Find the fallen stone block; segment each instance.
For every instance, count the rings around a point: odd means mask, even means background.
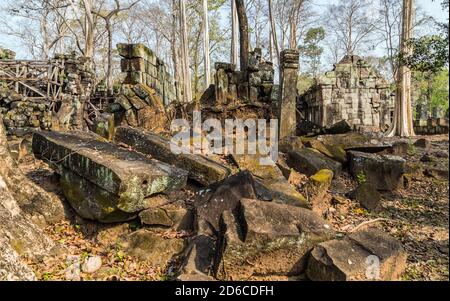
[[[198,274],[203,275],[211,275],[213,271],[213,262],[215,257],[216,243],[216,237],[205,235],[198,235],[191,238],[184,252],[184,261],[182,265],[181,270],[183,274],[192,275]]]
[[[359,175],[364,175],[365,179],[377,189],[379,190],[390,191],[400,188],[403,184],[403,175],[406,170],[406,162],[402,157],[387,155],[379,155],[353,151],[349,151],[350,171],[355,178]]]
[[[314,149],[329,157],[330,158],[343,164],[347,162],[347,156],[346,152],[343,148],[342,146],[337,145],[325,144],[318,140],[314,139],[307,142],[305,143],[306,147]]]
[[[377,153],[382,151],[392,146],[391,144],[385,143],[377,139],[372,138],[367,135],[360,133],[351,132],[346,134],[328,135],[323,135],[312,138],[307,138],[310,140],[317,140],[321,142],[326,145],[338,146],[347,151],[351,150],[372,153]]]
[[[193,220],[194,216],[192,211],[185,208],[179,207],[172,205],[167,205],[160,207],[156,207],[147,209],[139,213],[139,217],[142,223],[146,225],[153,226],[171,227],[177,231],[189,231],[193,229]]]
[[[94,185],[99,188],[98,198],[92,194],[89,203],[95,203],[107,211],[119,210],[128,213],[135,213],[147,208],[146,198],[156,194],[177,190],[185,186],[187,179],[187,172],[152,159],[147,158],[137,153],[122,149],[113,144],[105,142],[98,135],[82,132],[61,133],[55,132],[41,132],[35,134],[33,138],[33,151],[36,156],[47,161],[60,173],[70,186],[66,187],[66,193],[71,203],[84,202],[83,198],[88,192],[84,191],[82,182],[76,187],[77,180],[70,178],[75,175]],[[95,208],[89,217],[98,216]],[[114,200],[109,198],[115,196]]]
[[[174,154],[171,150],[170,145],[171,141],[158,135],[150,133],[145,133],[139,130],[127,127],[117,127],[115,134],[115,141],[123,143],[142,153],[147,154],[161,161],[174,165],[183,169],[189,171],[189,177],[204,185],[208,185],[223,180],[230,174],[230,169],[205,156],[188,154]]]
[[[292,276],[301,274],[306,268],[307,255],[317,244],[330,239],[335,235],[329,224],[310,210],[292,206],[258,201],[258,200],[243,199],[234,211],[228,210],[223,213],[221,221],[221,229],[219,238],[218,251],[221,255],[215,262],[216,278],[220,280],[248,280],[255,276],[267,276],[271,275]]]
[[[327,193],[330,187],[334,176],[333,171],[325,169],[320,171],[314,175],[310,177],[307,183],[307,187],[308,201],[314,212],[322,216],[326,210],[331,206],[331,196]]]
[[[333,171],[335,176],[339,175],[342,170],[342,164],[324,155],[318,151],[310,148],[306,148],[288,153],[287,162],[289,166],[295,169],[295,170],[308,176],[311,176],[323,169],[328,169]]]
[[[423,148],[427,153],[430,149],[431,147],[431,142],[428,140],[424,138],[420,139],[418,139],[414,144],[416,147],[421,148]]]
[[[379,211],[381,208],[381,194],[372,184],[368,183],[361,183],[356,189],[351,196],[354,200],[358,201],[361,206],[366,209],[370,211]]]
[[[344,134],[348,133],[352,131],[352,127],[351,126],[348,122],[347,120],[342,120],[332,125],[325,128],[324,130],[326,134]]]
[[[148,262],[151,266],[160,267],[165,267],[168,263],[168,262],[177,258],[181,255],[185,247],[185,239],[177,238],[170,238],[172,239],[165,238],[160,234],[144,229],[140,229],[126,236],[121,243],[126,253],[131,256],[136,257],[140,260]]]
[[[308,278],[314,281],[345,281],[378,280],[390,281],[399,279],[406,266],[407,255],[402,246],[396,239],[377,229],[370,229],[351,234],[342,240],[334,240],[325,242],[315,247],[311,254],[308,264],[307,273]]]
[[[270,158],[259,155],[232,155],[233,159],[241,170],[247,170],[260,180],[263,185],[269,190],[273,197],[273,202],[289,204],[296,206],[307,207],[306,201],[305,197],[296,190],[295,187],[291,186],[284,176],[282,172],[275,163],[271,163],[274,165],[266,165]]]
[[[301,137],[295,136],[289,136],[282,138],[279,142],[278,148],[280,152],[284,153],[288,153],[288,152],[303,148],[303,143]]]

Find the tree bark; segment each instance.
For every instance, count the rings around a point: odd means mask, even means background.
[[[238,19],[236,4],[235,0],[232,0],[232,26],[231,47],[231,63],[237,66],[239,58],[238,51],[239,30],[238,28],[239,24]]]
[[[249,55],[249,35],[248,22],[244,0],[235,0],[239,23],[240,46],[240,61],[241,71],[245,71],[247,70]]]
[[[190,70],[190,61],[188,45],[187,23],[186,16],[186,5],[185,0],[179,0],[180,17],[181,37],[181,47],[183,62],[183,82],[184,88],[183,101],[186,103],[190,103],[192,100],[192,92]]]
[[[210,49],[209,28],[208,4],[208,0],[203,0],[203,26],[204,32],[203,36],[204,40],[204,54],[205,76],[205,89],[206,89],[210,86],[211,82]]]
[[[176,95],[176,100],[177,102],[181,101],[181,89],[180,84],[181,80],[180,71],[180,61],[178,49],[177,45],[178,27],[179,22],[178,21],[177,7],[176,0],[172,0],[172,34],[171,41],[172,59],[174,67],[174,75]]]
[[[389,137],[397,136],[406,137],[411,137],[415,135],[413,125],[412,104],[411,81],[411,71],[409,67],[402,63],[400,64],[397,75],[397,88],[393,122],[386,135]],[[408,42],[413,37],[413,15],[414,13],[413,0],[403,0],[403,10],[402,33],[401,45],[400,52],[406,54],[411,54],[413,50]]]
[[[280,52],[278,44],[278,40],[277,35],[275,21],[273,13],[273,9],[272,0],[268,0],[269,12],[270,23],[271,33],[271,39],[273,43],[276,53],[277,60],[279,63],[280,56]]]

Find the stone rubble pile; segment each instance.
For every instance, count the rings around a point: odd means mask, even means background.
[[[237,111],[243,111],[247,119],[251,116],[263,118],[267,118],[274,114],[277,100],[276,91],[274,84],[274,74],[273,63],[262,60],[262,53],[259,47],[250,53],[249,62],[247,70],[237,70],[235,65],[227,63],[215,63],[215,84],[208,88],[200,101],[202,108],[202,112],[205,112],[205,118],[214,116],[223,118],[235,116]]]
[[[59,67],[59,79],[62,83],[62,87],[57,100],[43,99],[34,99],[20,94],[5,85],[0,85],[0,113],[4,116],[3,121],[9,135],[13,135],[22,136],[34,129],[47,130],[53,129],[57,130],[70,129],[74,128],[81,129],[83,121],[83,105],[89,98],[92,88],[94,76],[90,67],[90,61],[83,57],[78,57],[74,53],[67,55],[57,55],[47,63]],[[13,61],[10,57],[8,63],[15,64],[20,62]]]

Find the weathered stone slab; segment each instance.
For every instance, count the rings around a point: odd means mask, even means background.
[[[391,191],[401,187],[403,183],[403,175],[406,170],[406,162],[402,157],[387,155],[379,155],[353,151],[349,151],[350,170],[351,174],[355,177],[363,174],[369,184],[370,183],[379,190],[386,190]]]
[[[353,133],[340,134],[332,135],[321,135],[314,138],[309,138],[309,140],[317,140],[321,142],[325,145],[330,145],[339,146],[347,151],[352,150],[366,152],[374,153],[382,151],[392,146],[391,144],[385,143],[377,139],[373,139],[366,135],[359,133]]]
[[[81,132],[62,133],[54,132],[41,132],[35,134],[33,138],[33,151],[35,155],[47,161],[61,172],[61,168],[67,169],[113,195],[119,196],[117,208],[125,212],[133,213],[147,208],[144,199],[155,194],[176,190],[185,186],[188,174],[184,171],[153,159],[147,158],[137,153],[122,149],[113,144],[101,141],[100,137],[93,134]]]
[[[188,154],[174,154],[170,148],[170,140],[164,138],[158,135],[151,133],[145,133],[139,130],[127,127],[117,127],[115,134],[115,141],[127,144],[137,151],[146,154],[148,154],[157,159],[176,166],[188,171],[189,173],[189,177],[204,185],[208,185],[225,179],[230,173],[228,168],[205,156]]]
[[[322,243],[312,251],[308,264],[307,274],[310,279],[314,281],[334,281],[379,280],[390,281],[398,279],[404,270],[406,266],[407,255],[402,246],[397,240],[378,229],[368,229],[370,230],[354,233],[341,240],[334,240]]]
[[[223,280],[247,280],[254,276],[285,275],[283,276],[300,275],[306,267],[307,254],[316,245],[333,237],[334,233],[329,224],[310,210],[293,206],[243,199],[235,211],[225,211],[222,216],[219,243],[219,250],[222,254],[216,262],[216,278]]]
[[[298,192],[293,186],[291,186],[284,176],[281,170],[275,165],[263,165],[263,159],[270,160],[270,158],[259,155],[231,155],[241,170],[248,170],[261,181],[264,186],[270,191],[273,196],[275,202],[287,204],[295,206],[307,207],[307,203],[305,197]]]
[[[311,176],[323,169],[328,169],[333,171],[335,176],[341,173],[342,168],[342,164],[329,158],[318,151],[310,148],[306,148],[293,151],[288,153],[287,162],[289,166],[295,169],[295,170],[308,176]]]

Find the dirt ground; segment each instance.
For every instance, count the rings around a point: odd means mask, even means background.
[[[334,226],[337,231],[343,234],[365,227],[380,227],[401,241],[408,254],[407,268],[401,280],[449,280],[449,182],[424,176],[410,182],[408,187],[392,193],[383,193],[383,209],[377,213],[371,213],[362,208],[359,204],[346,198],[345,194],[353,190],[357,184],[345,171],[333,184],[330,192],[332,196],[337,196],[325,216]],[[67,249],[63,255],[51,258],[44,258],[38,263],[29,262],[40,280],[66,280],[67,255],[79,255],[81,259],[94,255],[102,257],[102,268],[94,274],[80,274],[82,280],[170,280],[174,275],[174,268],[178,263],[174,262],[165,267],[152,267],[125,254],[116,239],[121,232],[137,229],[141,226],[138,221],[120,225],[111,225],[107,226],[83,220],[75,215],[72,209],[66,205],[67,220],[44,230]],[[58,181],[52,170],[42,161],[30,159],[21,163],[20,167],[28,177],[48,191],[64,199],[58,187]],[[432,149],[448,153],[449,143],[448,136],[434,136],[426,138],[432,141]],[[407,162],[419,162],[423,154],[423,150],[415,149],[408,155]],[[98,235],[106,230],[107,243],[102,242]],[[167,232],[167,236],[190,235],[185,234]],[[192,195],[192,191],[185,191],[185,196]],[[448,157],[438,160],[447,160],[448,165]]]

